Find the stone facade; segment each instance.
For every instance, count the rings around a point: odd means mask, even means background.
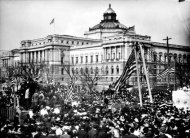
[[[152,42],[150,36],[145,35],[145,36],[135,33],[135,27],[127,27],[121,24],[116,18],[116,14],[110,6],[103,15],[104,19],[98,24],[91,28],[84,34],[87,37],[80,37],[65,35],[60,35],[56,34],[47,36],[43,38],[31,40],[25,40],[21,41],[21,45],[19,50],[20,58],[20,62],[24,64],[33,63],[38,64],[44,62],[50,70],[50,75],[53,75],[52,79],[57,82],[66,83],[70,81],[68,74],[64,70],[65,67],[70,66],[73,68],[80,70],[82,68],[94,69],[96,68],[104,70],[104,74],[98,85],[102,87],[107,86],[119,78],[124,68],[126,62],[131,52],[134,41],[142,42],[145,44],[143,47],[145,54],[145,58],[147,66],[151,68],[154,72],[149,72],[149,75],[152,87],[155,85],[166,85],[167,81],[166,79],[162,80],[157,80],[156,75],[160,73],[164,69],[167,64],[167,45],[164,43]],[[186,46],[176,45],[170,44],[169,47],[170,63],[173,65],[175,58],[177,62],[187,62],[187,60],[190,60],[190,47]],[[133,85],[137,85],[137,77],[134,73],[128,81],[129,84]],[[142,69],[142,64],[143,63],[139,62],[139,69]],[[171,83],[175,83],[174,82],[171,75]],[[161,60],[158,65],[157,59]],[[8,62],[7,60],[4,60],[4,64]],[[145,81],[141,83],[145,83]]]

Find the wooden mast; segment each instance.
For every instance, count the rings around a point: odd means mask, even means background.
[[[136,68],[137,74],[137,78],[138,86],[139,94],[140,106],[143,106],[142,101],[142,96],[140,83],[140,79],[139,75],[138,64],[137,53],[137,49],[138,45],[137,42],[134,42],[135,52]]]
[[[150,102],[153,103],[152,94],[151,93],[150,86],[149,79],[146,67],[144,55],[144,51],[141,44],[139,44],[141,56],[142,57],[143,65],[144,70],[146,78],[148,89],[150,98]]]

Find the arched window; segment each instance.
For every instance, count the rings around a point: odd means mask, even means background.
[[[117,64],[116,71],[117,69],[117,74],[119,74],[119,66]]]
[[[175,52],[174,56],[174,60],[176,63],[177,59],[177,54]]]
[[[114,72],[114,67],[112,65],[111,70],[112,75]]]

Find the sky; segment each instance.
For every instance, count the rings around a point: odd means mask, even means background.
[[[103,18],[103,14],[108,8],[110,3],[112,8],[116,12],[118,21],[128,27],[135,25],[135,29],[137,34],[146,35],[151,36],[151,40],[156,42],[165,43],[164,39],[168,36],[168,37],[173,38],[168,42],[172,44],[185,45],[190,46],[190,0],[185,0],[187,1],[178,3],[178,0],[95,0],[32,0],[0,0],[0,51],[9,50],[15,49],[20,47],[20,42],[23,40],[29,40],[41,38],[45,37],[52,34],[67,35],[77,36],[80,37],[84,37],[84,32],[88,31],[89,27],[92,27],[99,23]],[[54,24],[50,25],[50,21],[54,18]]]

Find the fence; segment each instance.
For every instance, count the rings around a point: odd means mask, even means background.
[[[13,120],[15,115],[15,110],[14,106],[10,106],[12,107],[0,107],[0,114],[2,117],[3,118],[11,120]]]

